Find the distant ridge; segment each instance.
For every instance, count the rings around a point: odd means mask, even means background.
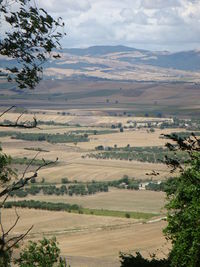
[[[67,53],[78,56],[102,56],[115,53],[128,53],[119,59],[123,61],[135,64],[146,64],[159,67],[166,68],[170,68],[184,70],[196,71],[200,70],[200,51],[196,50],[176,52],[162,51],[150,51],[142,49],[138,49],[121,45],[113,46],[108,45],[108,46],[105,45],[101,46],[93,46],[85,48],[66,48],[62,49],[61,53]],[[141,57],[129,57],[130,52],[136,52],[141,53]]]
[[[65,48],[59,51],[61,57],[58,59],[51,58],[44,66],[44,78],[51,79],[83,79],[98,80],[143,81],[170,82],[191,82],[200,83],[200,51],[196,50],[179,52],[157,51],[150,51],[121,45],[113,46],[101,45],[103,46],[93,46],[86,48]],[[17,62],[9,59],[0,58],[0,66],[9,67],[16,66]]]
[[[143,52],[147,52],[147,50],[137,49],[134,48],[121,45],[113,46],[108,46],[104,45],[106,46],[93,46],[86,48],[65,48],[61,51],[68,53],[81,56],[85,56],[87,55],[91,56],[104,55],[112,53],[127,52],[139,51]]]

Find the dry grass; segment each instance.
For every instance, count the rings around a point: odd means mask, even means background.
[[[161,164],[157,164],[145,163],[134,161],[131,162],[115,160],[106,160],[84,159],[80,158],[81,153],[69,152],[42,152],[37,158],[44,158],[47,160],[55,160],[58,155],[60,164],[47,168],[40,170],[38,178],[44,177],[48,182],[53,182],[60,183],[62,178],[67,177],[71,180],[75,179],[79,181],[93,181],[91,180],[103,181],[114,180],[119,179],[126,175],[140,179],[146,179],[150,177],[145,174],[153,171],[151,170],[155,170],[159,171],[160,175],[152,178],[160,180],[161,179],[165,179],[169,174],[169,170],[165,165]],[[18,149],[5,149],[4,151],[8,154],[10,154],[14,157],[25,157],[32,158],[36,153],[35,151],[31,151]]]
[[[197,82],[199,81],[199,73],[197,72],[179,70],[175,69],[165,68],[161,68],[149,65],[145,65],[145,61],[141,66],[137,64],[131,64],[128,62],[120,61],[116,56],[112,57],[103,58],[82,56],[73,56],[74,63],[79,61],[88,63],[99,64],[105,64],[107,67],[95,67],[91,66],[84,70],[78,69],[74,69],[66,68],[68,69],[60,68],[58,64],[57,67],[53,67],[45,69],[45,74],[48,76],[58,76],[64,78],[68,77],[72,77],[72,75],[85,75],[91,77],[108,79],[113,80],[119,80],[124,81],[128,80],[147,81],[151,80],[158,81],[182,81],[182,79],[191,80]],[[110,72],[103,71],[108,69],[109,67]],[[131,55],[129,54],[126,56],[128,57]]]
[[[121,117],[105,116],[101,116],[95,115],[97,116],[78,115],[74,116],[75,115],[65,115],[65,116],[57,114],[56,112],[48,113],[44,114],[40,114],[42,113],[36,115],[37,120],[46,121],[53,121],[59,123],[68,123],[73,125],[78,124],[88,127],[89,126],[108,125],[122,123],[123,125],[127,123],[128,120],[133,120],[137,122],[140,121],[158,121],[162,120],[164,121],[165,119],[152,118],[134,117]],[[20,113],[7,113],[2,117],[0,121],[7,120],[9,120],[15,122],[18,117],[19,117]],[[25,121],[27,120],[32,121],[34,115],[30,114],[24,114],[21,119],[21,121]],[[34,131],[34,128],[33,130],[30,131]]]
[[[129,144],[132,146],[164,146],[166,142],[166,139],[161,138],[161,134],[169,134],[174,131],[178,132],[179,131],[185,131],[182,129],[163,129],[165,130],[156,129],[154,133],[148,133],[144,128],[139,130],[127,130],[122,133],[117,132],[117,133],[97,135],[90,135],[90,142],[78,143],[78,147],[88,150],[93,149],[99,145],[110,146],[114,146],[115,144],[119,147]],[[92,130],[102,130],[102,128],[94,127],[96,128],[84,127],[79,128],[69,127],[46,127],[46,126],[40,129],[35,129],[27,130],[15,129],[15,131],[19,131],[27,133],[27,132],[36,133],[45,133],[54,134],[58,133],[63,134],[61,133],[77,130],[85,130],[83,131]],[[8,141],[11,138],[1,138],[4,142]],[[10,142],[20,143],[20,140],[11,140]],[[37,145],[42,145],[43,147],[44,142],[36,142]],[[0,131],[6,131],[6,128],[0,127]],[[51,147],[55,151],[55,145]],[[50,146],[50,144],[45,144],[45,146]],[[57,143],[56,146],[60,146]],[[22,141],[25,143],[27,141]]]
[[[127,175],[130,177],[138,178],[145,180],[150,177],[145,174],[149,173],[153,170],[159,171],[160,175],[152,178],[154,179],[160,180],[165,178],[169,175],[169,171],[165,165],[159,164],[155,164],[136,162],[130,162],[132,163],[122,161],[114,160],[97,160],[93,159],[89,160],[82,160],[76,161],[74,158],[74,163],[65,162],[67,164],[61,166],[57,166],[46,169],[41,170],[38,177],[43,177],[49,182],[55,182],[59,183],[62,178],[67,177],[71,180],[75,179],[79,181],[90,181],[94,180],[99,181],[106,181],[119,179],[123,177],[123,175]]]
[[[14,229],[13,234],[16,234],[23,231],[32,225],[35,225],[31,233],[31,236],[36,236],[42,233],[45,235],[51,235],[63,233],[71,233],[75,232],[92,230],[93,229],[104,228],[112,226],[118,226],[123,225],[128,223],[127,219],[112,217],[108,217],[89,215],[84,215],[74,214],[66,212],[57,212],[41,210],[27,209],[22,209],[18,208],[17,210],[20,217],[20,220],[16,228]],[[15,217],[15,213],[13,209],[4,209],[2,216],[3,220],[3,224],[6,226],[5,229],[9,227],[14,221]],[[136,220],[130,219],[130,223],[136,222]]]
[[[65,203],[76,204],[80,205],[85,208],[96,209],[101,209],[127,211],[132,211],[148,213],[158,213],[163,212],[163,208],[165,203],[165,195],[163,192],[143,191],[128,190],[110,189],[109,192],[98,193],[94,195],[84,196],[73,196],[71,197],[67,195],[65,196],[52,196],[44,195],[30,196],[25,198],[29,200],[31,199],[51,202],[60,202]]]
[[[166,143],[166,139],[160,138],[161,134],[169,134],[174,131],[175,131],[174,129],[166,129],[162,130],[156,129],[154,133],[147,133],[147,131],[143,129],[139,130],[135,130],[137,131],[129,130],[128,130],[122,133],[116,133],[104,135],[94,136],[93,137],[90,141],[91,142],[83,143],[78,143],[79,147],[87,149],[93,149],[97,146],[99,145],[110,146],[114,146],[115,144],[119,147],[127,146],[127,144],[131,144],[129,145],[134,147],[147,146],[164,146]],[[183,131],[183,129],[176,129],[176,131]]]
[[[119,254],[119,251],[132,252],[139,250],[147,256],[149,252],[155,252],[157,249],[165,251],[169,245],[166,245],[165,240],[162,234],[162,229],[166,224],[163,222],[157,222],[145,224],[139,224],[134,220],[130,219],[126,219],[106,217],[101,217],[86,215],[72,214],[64,212],[55,212],[34,210],[22,209],[17,209],[21,219],[14,230],[13,234],[17,234],[22,232],[33,224],[35,226],[28,238],[36,239],[41,238],[41,235],[50,236],[55,235],[60,243],[61,253],[69,258],[73,266],[96,266],[94,265],[89,265],[95,262],[100,266],[119,266],[118,258]],[[3,216],[6,220],[6,226],[14,222],[14,210],[5,210]],[[162,253],[159,251],[157,256],[161,256]]]
[[[14,232],[20,233],[26,230],[31,224],[35,224],[33,230],[29,237],[34,238],[41,238],[41,235],[49,236],[56,235],[60,244],[62,254],[68,257],[73,267],[98,266],[119,266],[118,251],[134,252],[136,249],[148,256],[148,252],[153,252],[163,246],[165,253],[167,247],[161,230],[165,226],[164,222],[158,222],[146,224],[141,224],[137,221],[132,219],[88,215],[72,214],[65,212],[53,212],[41,210],[18,209],[21,219]],[[39,173],[39,178],[43,177],[49,182],[55,182],[60,183],[61,178],[67,177],[71,180],[88,181],[95,180],[100,181],[120,179],[125,174],[131,177],[143,179],[147,179],[146,173],[156,170],[160,172],[160,176],[155,178],[159,180],[163,179],[169,175],[167,167],[162,164],[154,164],[132,161],[132,162],[116,160],[97,160],[87,158],[83,159],[82,156],[90,152],[98,145],[111,146],[117,145],[119,147],[129,144],[132,146],[143,146],[164,145],[165,140],[159,138],[161,133],[169,133],[174,130],[156,130],[155,133],[147,133],[146,130],[130,131],[126,131],[123,133],[118,133],[102,135],[93,135],[90,142],[74,144],[52,144],[45,142],[33,142],[10,139],[9,137],[1,138],[2,145],[5,153],[12,155],[14,157],[25,157],[32,158],[37,152],[23,149],[29,147],[39,147],[50,152],[40,152],[38,158],[44,158],[48,160],[54,160],[57,156],[59,159],[59,164],[55,166],[43,169]],[[82,197],[56,196],[48,196],[38,195],[34,197],[27,197],[45,201],[75,203],[79,204],[86,208],[144,212],[153,213],[159,213],[161,208],[164,204],[164,194],[159,192],[121,190],[113,189],[106,193],[99,193],[95,195]],[[95,113],[92,116],[80,114],[79,116],[63,116],[57,115],[55,111],[49,111],[48,114],[39,114],[37,119],[46,120],[53,120],[60,122],[81,123],[86,126],[120,122],[125,123],[129,118],[106,117]],[[23,132],[29,132],[62,133],[71,130],[92,129],[88,127],[82,128],[55,126],[52,127],[44,125],[41,129],[23,130]],[[3,215],[4,223],[7,228],[14,220],[14,212],[11,210],[6,210]],[[11,114],[9,119],[15,119],[16,114]]]
[[[160,176],[155,178],[160,180],[167,177],[169,174],[168,168],[162,164],[157,164],[145,163],[134,161],[130,162],[121,160],[101,160],[91,159],[87,158],[83,160],[82,156],[92,151],[97,145],[112,146],[116,145],[119,147],[125,146],[129,144],[132,146],[151,146],[155,145],[160,146],[164,145],[166,141],[165,139],[159,138],[161,133],[167,134],[174,130],[173,129],[163,130],[157,130],[153,133],[147,133],[146,130],[126,131],[123,133],[119,133],[91,136],[91,142],[78,143],[76,147],[73,143],[61,144],[52,144],[45,142],[36,142],[11,139],[8,137],[1,138],[2,145],[5,153],[9,154],[14,157],[24,157],[31,158],[35,156],[36,151],[26,150],[23,148],[35,147],[35,148],[39,147],[50,152],[41,152],[38,156],[39,159],[43,158],[54,161],[58,156],[60,164],[56,166],[47,169],[41,170],[39,176],[45,178],[50,182],[59,182],[63,177],[67,177],[71,180],[77,179],[81,181],[102,180],[113,180],[121,178],[125,174],[136,178],[147,179],[146,173],[156,170],[160,172]],[[34,132],[42,132],[38,129],[33,129]],[[66,130],[61,127],[62,132]],[[50,130],[48,132],[55,131],[55,129]]]
[[[149,253],[152,253],[159,249],[162,251],[166,252],[167,246],[164,238],[162,234],[162,228],[166,225],[162,222],[157,222],[159,223],[131,225],[120,229],[114,229],[99,231],[88,234],[80,233],[76,235],[68,237],[63,236],[59,237],[60,246],[62,251],[66,255],[75,256],[77,255],[85,257],[91,257],[99,259],[105,258],[108,259],[116,259],[119,255],[119,251],[128,252],[134,252],[138,250],[146,256],[149,256]],[[160,251],[157,256],[164,256]]]
[[[179,78],[184,82],[176,83],[139,82],[117,81],[93,81],[83,80],[77,81],[77,79],[73,81],[59,80],[56,81],[48,80],[41,82],[37,88],[30,93],[40,95],[45,95],[45,97],[40,98],[40,96],[27,98],[27,96],[19,95],[23,98],[4,98],[0,99],[1,106],[6,105],[6,106],[15,104],[21,106],[25,106],[29,108],[46,109],[61,109],[58,111],[69,111],[73,114],[77,112],[78,109],[84,109],[88,114],[91,108],[95,112],[107,115],[109,110],[113,109],[113,113],[123,113],[123,111],[134,112],[134,114],[143,114],[147,112],[156,114],[161,111],[165,114],[190,115],[195,115],[195,109],[198,115],[199,110],[196,107],[192,113],[191,113],[190,109],[200,104],[198,102],[200,94],[198,86],[195,82],[194,76],[199,77],[199,73],[194,74],[193,71],[192,76],[188,75],[187,78]],[[140,79],[149,79],[149,73],[144,76],[144,70],[140,69],[141,77],[134,74],[134,80],[136,76]],[[115,77],[128,78],[130,73],[121,76],[121,71],[115,74]],[[16,94],[10,90],[1,88],[5,95]],[[87,125],[88,119],[83,116],[78,119],[81,119],[85,125]],[[75,121],[73,117],[65,119],[65,115],[64,117],[58,119],[62,121],[70,120]],[[108,88],[111,92],[111,96],[105,93]],[[65,94],[55,98],[55,94]],[[71,93],[75,94],[75,97],[70,97]],[[79,97],[79,92],[81,93],[83,97]],[[110,99],[108,104],[105,99]],[[152,67],[148,70],[152,73]],[[97,72],[97,76],[102,74]],[[165,79],[169,79],[168,74]],[[158,75],[157,71],[153,74]],[[189,81],[193,81],[193,83],[188,83]],[[173,76],[174,74],[174,70],[172,70]],[[115,104],[117,100],[119,104]],[[82,113],[78,110],[78,114]],[[57,115],[55,111],[53,115]],[[66,97],[68,98],[66,103]]]

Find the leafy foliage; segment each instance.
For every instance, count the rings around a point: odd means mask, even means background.
[[[11,157],[6,155],[7,154],[2,153],[2,150],[0,146],[0,184],[1,186],[5,186],[11,179],[14,175],[15,178],[15,173],[10,166],[12,160]]]
[[[44,238],[38,242],[29,241],[29,245],[20,253],[20,257],[14,262],[20,267],[31,267],[35,266],[46,267],[66,267],[66,264],[64,260],[59,256],[60,252],[60,250],[57,245],[58,245],[55,238],[49,239]]]
[[[85,183],[72,184],[67,186],[65,185],[57,186],[53,185],[37,186],[27,186],[26,188],[22,188],[14,191],[8,194],[12,197],[14,196],[21,197],[25,197],[30,194],[31,195],[35,195],[41,193],[45,195],[64,195],[68,194],[69,196],[78,195],[83,195],[81,196],[87,195],[94,194],[98,192],[108,192],[108,185],[105,183],[101,182],[97,183],[91,183],[83,184]]]
[[[78,204],[59,203],[46,202],[42,201],[26,200],[22,200],[24,201],[7,201],[4,206],[4,208],[20,207],[24,208],[28,207],[29,208],[39,209],[55,211],[66,211],[70,212],[73,211],[77,211],[81,209],[81,206],[76,205]]]
[[[126,147],[121,147],[117,148],[113,147],[103,147],[101,145],[95,148],[97,151],[101,151],[103,152],[96,153],[92,153],[85,155],[90,158],[101,159],[109,159],[128,160],[130,161],[135,160],[145,162],[157,163],[164,162],[167,155],[168,158],[176,160],[177,159],[182,161],[180,162],[185,162],[188,158],[187,154],[183,151],[178,151],[175,156],[173,151],[170,151],[165,148],[159,147],[153,146],[155,147],[131,147],[127,145]]]
[[[69,133],[63,134],[55,134],[37,133],[24,133],[18,132],[18,133],[13,134],[11,138],[16,139],[32,141],[46,141],[52,143],[59,143],[78,142],[85,142],[89,141],[88,137],[89,136],[85,134],[83,135],[78,135]]]
[[[167,219],[168,224],[164,231],[166,238],[172,242],[172,248],[167,259],[156,260],[155,258],[150,260],[143,258],[141,254],[137,253],[135,255],[120,254],[121,262],[121,267],[134,267],[141,266],[154,267],[158,266],[169,267],[200,267],[200,188],[200,139],[193,133],[189,136],[179,135],[175,134],[164,136],[173,141],[173,144],[167,142],[166,146],[173,152],[180,151],[187,154],[187,161],[184,166],[178,158],[174,159],[166,158],[166,164],[172,168],[172,171],[179,169],[180,173],[178,177],[171,178],[164,184],[164,189],[167,194],[168,203],[167,203],[166,208],[168,212]]]
[[[8,81],[16,81],[20,88],[27,87],[33,89],[41,79],[41,75],[43,70],[42,65],[47,59],[48,56],[51,51],[56,48],[60,48],[60,44],[59,42],[63,35],[58,29],[63,28],[64,24],[61,18],[57,20],[53,19],[45,10],[34,5],[31,0],[1,0],[0,5],[1,21],[4,26],[2,29],[1,36],[5,36],[0,41],[0,55],[17,60],[15,67],[8,67],[2,71],[7,75]],[[54,55],[52,56],[56,57],[59,55]]]
[[[14,164],[24,165],[28,165],[30,164],[32,166],[39,166],[43,164],[44,162],[44,160],[36,159],[33,160],[29,158],[25,157],[21,158],[11,158],[11,163]],[[52,161],[46,160],[45,161],[46,163],[50,163]]]
[[[171,266],[174,267],[178,266],[181,267],[196,267],[200,266],[200,226],[199,222],[200,218],[200,140],[193,134],[192,136],[183,138],[175,135],[172,136],[173,140],[178,144],[180,150],[186,151],[190,158],[189,162],[184,168],[178,165],[181,171],[180,177],[175,178],[177,185],[166,190],[169,202],[166,206],[168,213],[167,219],[168,225],[164,231],[168,239],[172,241],[172,246],[171,257],[172,261]]]
[[[64,24],[61,18],[57,20],[53,19],[45,10],[37,7],[32,0],[0,0],[0,22],[1,26],[0,49],[0,56],[11,59],[15,63],[14,67],[9,65],[0,70],[0,75],[7,77],[7,80],[16,82],[20,88],[27,88],[32,89],[40,82],[43,69],[42,64],[46,61],[53,49],[61,47],[59,42],[63,35],[58,29],[63,28]],[[21,177],[17,181],[10,181],[16,175],[10,167],[11,162],[11,158],[4,154],[0,150],[0,183],[1,187],[0,196],[1,200],[0,207],[0,225],[1,229],[0,238],[0,266],[11,267],[12,254],[13,250],[16,246],[31,230],[33,226],[30,227],[25,233],[10,237],[10,233],[17,224],[20,217],[16,212],[16,219],[12,226],[5,230],[2,221],[2,210],[10,193],[16,190],[23,188],[29,181],[33,181],[37,176],[39,169],[50,164],[45,162],[35,170],[34,174],[30,176],[26,176],[29,165],[27,167]],[[29,267],[36,266],[47,267],[45,266],[54,267],[52,266],[62,267],[66,266],[63,260],[59,258],[60,251],[57,246],[55,238],[50,240],[44,239],[38,243],[30,242],[29,247],[21,252],[20,257],[16,263],[19,267]],[[37,126],[37,122],[35,118],[33,124],[29,125],[23,124],[18,124],[19,117],[14,124],[8,124],[2,126],[7,127],[33,128]],[[13,107],[0,114],[1,117]],[[55,53],[51,55],[55,58],[58,57]]]
[[[121,267],[169,267],[170,262],[169,259],[156,259],[153,255],[152,259],[146,259],[138,252],[137,251],[135,256],[130,254],[128,254],[120,253],[121,263]]]

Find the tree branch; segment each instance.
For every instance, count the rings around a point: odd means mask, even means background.
[[[7,232],[4,233],[4,237],[5,237],[13,230],[11,229],[15,229],[14,228],[17,224],[20,218],[20,217],[17,212],[16,207],[15,208],[16,219],[14,223],[7,231]]]
[[[5,251],[9,251],[10,250],[14,247],[15,247],[15,245],[21,241],[24,237],[28,235],[28,233],[32,230],[33,226],[33,224],[25,233],[20,235],[16,237],[11,238],[8,240],[7,241],[8,244],[9,242],[13,241],[15,242],[11,245],[7,247]]]
[[[37,125],[37,121],[36,117],[33,117],[33,120],[31,124],[30,124],[27,122],[19,124],[18,122],[20,119],[24,114],[24,112],[22,112],[17,118],[15,122],[16,123],[4,124],[5,123],[0,123],[0,127],[15,128],[22,128],[29,129],[36,128],[40,129]],[[1,113],[0,116],[1,117],[7,113],[16,106],[11,106],[11,107]]]
[[[12,106],[6,110],[1,113],[0,116],[1,117],[6,113],[7,113],[12,109],[17,106],[14,105]]]
[[[38,171],[42,168],[52,164],[54,164],[58,161],[58,157],[55,161],[47,162],[44,161],[44,164],[40,165],[35,171],[34,174],[28,177],[24,178],[25,174],[23,173],[22,177],[15,183],[14,183],[10,186],[9,186],[2,191],[0,193],[0,197],[1,197],[12,192],[13,191],[17,190],[25,186],[28,182],[29,181],[33,178],[36,178],[37,176]]]

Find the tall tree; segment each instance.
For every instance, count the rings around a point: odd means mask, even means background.
[[[167,218],[168,226],[163,230],[166,236],[172,243],[172,249],[170,254],[172,267],[200,267],[200,139],[193,134],[187,138],[182,138],[176,135],[166,136],[175,142],[175,144],[166,144],[171,150],[175,151],[179,150],[187,152],[189,158],[184,166],[177,160],[172,160],[167,158],[167,164],[172,166],[172,170],[179,168],[181,173],[178,177],[174,178],[174,180],[170,180],[168,188],[166,190],[168,201],[166,207],[168,211]]]
[[[178,169],[180,171],[179,175],[169,179],[166,184],[165,189],[167,196],[168,203],[166,204],[167,214],[167,226],[164,230],[164,233],[167,239],[171,241],[172,245],[172,248],[167,259],[156,260],[154,257],[152,260],[144,259],[138,252],[135,257],[134,255],[121,254],[121,267],[153,266],[174,267],[200,267],[200,138],[193,133],[188,137],[183,138],[175,134],[164,136],[174,142],[166,143],[167,147],[176,154],[177,151],[184,151],[187,155],[184,165],[177,157],[170,158],[166,157],[166,163],[171,169],[172,173]]]
[[[60,48],[60,40],[64,33],[62,32],[64,24],[61,18],[55,19],[51,16],[42,8],[38,8],[32,0],[0,0],[0,25],[1,29],[0,40],[0,56],[6,59],[8,58],[12,60],[12,64],[5,66],[1,66],[0,71],[0,75],[8,79],[6,80],[16,82],[19,88],[27,88],[32,89],[38,84],[42,77],[44,62],[48,59],[51,54],[54,58],[59,57],[54,51],[54,49]],[[10,234],[19,221],[19,216],[16,211],[16,220],[10,228],[5,230],[2,221],[2,216],[1,211],[10,193],[25,186],[31,179],[37,177],[37,174],[40,168],[49,164],[45,162],[37,169],[35,171],[33,175],[27,176],[27,171],[31,163],[31,161],[20,178],[16,179],[15,174],[10,166],[10,157],[9,157],[0,151],[0,266],[10,266],[10,263],[13,249],[19,241],[25,237],[32,228],[32,226],[24,233],[11,237]],[[5,125],[11,127],[33,128],[37,126],[36,120],[34,120],[33,124],[24,125],[18,123],[19,117],[14,125]],[[1,117],[13,107],[0,114]]]
[[[60,40],[64,33],[60,30],[64,27],[64,23],[60,17],[56,20],[43,9],[36,6],[32,0],[0,0],[0,25],[1,29],[0,42],[0,55],[14,59],[14,66],[8,66],[0,70],[2,75],[5,75],[9,81],[15,81],[21,89],[26,87],[33,89],[42,78],[43,64],[46,61],[53,49],[60,48]],[[52,57],[60,57],[55,52]]]

